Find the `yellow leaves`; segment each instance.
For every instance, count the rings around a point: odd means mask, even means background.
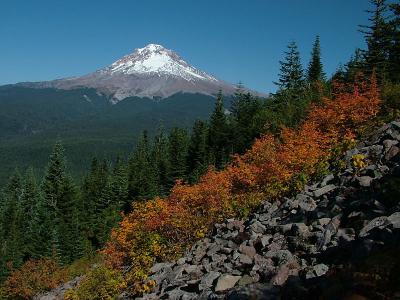
[[[70,292],[65,296],[69,297],[63,299],[73,300],[77,299],[82,300],[108,300],[115,299],[115,296],[119,295],[122,291],[127,288],[127,284],[120,272],[100,265],[89,272],[82,281],[79,285],[79,288],[74,292]]]
[[[365,159],[366,159],[365,155],[361,154],[356,154],[352,156],[352,164],[355,168],[359,169],[363,168],[367,166],[367,163]]]

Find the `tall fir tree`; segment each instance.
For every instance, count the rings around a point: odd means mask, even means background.
[[[12,175],[5,189],[2,194],[2,214],[0,217],[2,227],[2,239],[0,242],[0,264],[4,269],[0,270],[0,277],[3,277],[7,275],[11,268],[17,268],[23,264],[25,248],[24,243],[23,218],[21,199],[23,192],[23,186],[22,179],[18,171],[15,171],[14,175]]]
[[[129,161],[129,199],[144,200],[150,199],[157,195],[157,189],[156,176],[154,171],[154,166],[151,160],[151,151],[147,133],[145,130],[140,137],[134,152]]]
[[[392,38],[389,50],[389,79],[394,83],[400,83],[400,3],[391,3],[389,6],[392,15],[391,19],[389,23],[391,32],[390,34]]]
[[[151,153],[151,160],[154,166],[154,171],[156,176],[157,188],[157,194],[160,196],[165,196],[168,194],[170,186],[169,178],[170,170],[170,165],[168,147],[168,140],[162,128],[160,128],[154,139],[153,145]]]
[[[208,131],[208,127],[205,122],[200,120],[196,120],[191,133],[188,149],[187,163],[188,181],[192,183],[196,182],[199,178],[202,175],[206,172],[209,163],[207,149]]]
[[[232,153],[232,149],[233,145],[230,141],[230,137],[231,133],[227,118],[225,114],[222,92],[220,91],[216,98],[215,107],[213,112],[210,118],[210,122],[208,136],[208,152],[210,157],[210,161],[214,164],[217,169],[223,168],[229,159],[229,155]]]
[[[282,95],[284,94],[289,100],[300,99],[304,91],[304,74],[299,52],[296,44],[294,41],[288,44],[288,49],[285,53],[285,57],[283,61],[280,61],[280,71],[279,78],[278,82],[274,82],[279,87],[278,94]]]
[[[388,35],[390,34],[389,25],[387,21],[387,16],[388,6],[386,0],[370,0],[373,9],[365,11],[371,15],[368,19],[370,23],[369,25],[360,25],[360,32],[363,33],[367,46],[367,50],[364,52],[365,62],[364,72],[368,75],[372,74],[372,71],[376,73],[378,81],[381,82],[387,78],[388,66],[388,59],[391,37]]]
[[[66,163],[64,155],[64,149],[59,141],[54,146],[42,185],[43,194],[48,210],[52,217],[54,227],[53,231],[52,242],[55,256],[63,263],[69,263],[82,254],[82,239],[79,227],[79,212],[78,207],[79,203],[75,187],[70,176],[68,174],[66,168]]]
[[[168,139],[168,144],[169,166],[169,173],[168,178],[170,183],[170,187],[174,186],[175,181],[179,179],[186,179],[187,169],[186,167],[188,150],[188,134],[186,130],[181,128],[173,128],[170,133]]]
[[[321,54],[320,37],[316,36],[313,46],[311,54],[311,59],[308,66],[307,75],[307,80],[309,84],[311,84],[315,82],[321,82],[325,81],[325,74],[323,70],[323,66],[321,60]]]
[[[248,92],[245,92],[238,86],[234,96],[231,107],[231,119],[232,133],[231,139],[234,143],[232,152],[241,154],[252,145],[255,138],[259,136],[263,129],[264,123],[260,117],[260,113],[262,109],[262,101]]]

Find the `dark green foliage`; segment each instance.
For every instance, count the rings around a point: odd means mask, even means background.
[[[391,38],[390,33],[391,33],[389,25],[387,21],[387,12],[388,8],[386,0],[369,0],[373,6],[373,10],[366,10],[370,15],[369,19],[370,25],[362,25],[360,30],[364,35],[367,45],[367,49],[364,54],[365,60],[365,65],[364,70],[369,76],[374,70],[379,81],[387,79],[388,65],[388,58]]]
[[[1,213],[0,218],[2,227],[0,232],[2,235],[0,238],[0,266],[2,267],[0,270],[0,277],[7,275],[10,268],[15,267],[19,267],[22,263],[25,250],[23,236],[24,233],[21,197],[23,193],[23,183],[20,175],[17,170],[14,175],[10,178],[9,182],[3,192],[1,198]]]
[[[79,216],[80,208],[76,189],[71,178],[67,173],[63,147],[57,142],[50,157],[50,161],[42,184],[42,188],[46,207],[48,212],[52,218],[53,222],[53,243],[51,246],[54,250],[55,254],[62,263],[67,263],[71,262],[82,254],[82,238],[80,232]]]
[[[392,15],[391,19],[389,23],[390,29],[391,41],[389,49],[388,60],[389,68],[388,66],[389,72],[389,78],[392,82],[396,83],[400,83],[400,3],[393,3],[389,5],[390,12],[391,10]]]
[[[315,82],[321,82],[325,80],[325,74],[323,70],[323,66],[321,60],[321,53],[320,40],[319,36],[317,36],[314,43],[311,54],[311,59],[308,67],[307,74],[307,79],[310,85],[311,84]]]
[[[248,93],[244,93],[239,86],[235,94],[235,96],[232,102],[231,113],[231,125],[233,134],[231,139],[233,144],[233,153],[237,153],[241,154],[245,152],[245,150],[250,148],[255,138],[259,137],[262,132],[263,132],[266,120],[263,117],[261,113],[265,108],[264,101]]]
[[[169,134],[168,143],[168,147],[169,165],[170,167],[168,176],[170,187],[174,185],[175,181],[179,179],[186,179],[187,169],[187,165],[188,145],[189,141],[188,134],[186,130],[181,128],[173,128]]]
[[[132,199],[144,200],[153,198],[157,193],[157,186],[155,170],[154,165],[151,159],[151,152],[150,145],[147,132],[145,130],[141,136],[135,149],[134,152],[129,160],[129,198]]]
[[[230,142],[230,138],[231,134],[230,129],[225,111],[223,104],[223,97],[221,91],[217,96],[214,110],[210,118],[209,130],[208,137],[208,149],[210,160],[215,166],[217,169],[221,169],[229,160],[229,156],[232,152],[232,147]]]
[[[163,130],[161,128],[154,139],[152,150],[151,159],[155,170],[157,186],[157,195],[164,196],[168,194],[170,183],[169,177],[170,171],[170,164],[168,152],[168,140]]]
[[[128,98],[114,105],[109,102],[108,98],[92,89],[65,90],[24,88],[16,86],[0,86],[0,166],[0,186],[4,186],[5,182],[16,166],[21,170],[25,170],[30,166],[34,167],[35,174],[39,179],[43,176],[48,158],[57,139],[62,139],[69,165],[70,173],[77,183],[81,181],[90,165],[93,156],[111,161],[118,155],[125,158],[131,153],[142,131],[147,130],[151,140],[157,133],[157,128],[161,125],[165,128],[165,132],[169,132],[172,127],[191,127],[196,119],[206,120],[214,108],[214,97],[198,94],[176,94],[161,101],[144,98]],[[84,95],[90,98],[92,102],[87,101]]]
[[[208,150],[207,144],[208,138],[208,127],[206,123],[200,120],[197,120],[194,125],[192,131],[189,143],[187,159],[187,165],[188,181],[192,183],[197,181],[201,175],[205,173],[208,167],[209,161],[208,154],[207,150]]]
[[[281,97],[282,101],[289,101],[295,99],[301,99],[302,97],[305,85],[303,70],[298,49],[295,42],[291,42],[288,46],[288,49],[285,53],[285,57],[283,61],[280,61],[280,71],[278,83],[274,83],[279,87],[277,95]]]

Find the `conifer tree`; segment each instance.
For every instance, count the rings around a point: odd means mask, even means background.
[[[400,83],[400,3],[390,3],[389,7],[392,14],[392,17],[389,23],[390,27],[390,35],[392,38],[389,50],[389,76],[390,80],[394,83]]]
[[[315,82],[323,82],[325,79],[325,74],[323,70],[323,66],[321,60],[321,55],[320,40],[319,36],[316,36],[315,42],[314,42],[311,54],[311,60],[310,60],[307,72],[307,80],[309,84],[311,84]]]
[[[217,169],[221,169],[228,161],[232,146],[230,142],[230,130],[227,119],[224,109],[222,92],[220,91],[216,98],[215,107],[213,112],[210,118],[210,122],[208,136],[208,150],[210,157],[211,161]]]
[[[37,256],[38,240],[35,240],[38,238],[37,234],[41,225],[37,217],[37,206],[41,199],[40,191],[32,168],[27,171],[23,183],[23,193],[21,197],[21,210],[23,217],[22,221],[23,235],[24,251],[25,251],[24,255],[25,259]]]
[[[62,263],[67,263],[78,257],[81,253],[82,240],[79,229],[78,202],[76,190],[72,180],[67,173],[63,147],[60,142],[57,142],[54,147],[42,185],[43,193],[47,208],[51,215],[54,223],[52,241],[55,254]]]
[[[154,138],[151,156],[151,160],[154,166],[154,171],[156,176],[157,186],[157,195],[164,196],[168,194],[170,184],[169,179],[170,169],[168,147],[168,140],[164,133],[162,129],[158,129],[160,130]]]
[[[151,151],[148,139],[147,131],[144,131],[139,139],[138,143],[129,161],[129,198],[132,199],[145,200],[153,198],[157,193],[157,188],[156,179],[154,171],[154,164],[150,161],[151,157]]]
[[[370,24],[368,25],[361,25],[360,30],[364,35],[367,45],[367,49],[364,53],[365,61],[365,65],[364,72],[368,75],[375,71],[378,79],[381,82],[387,76],[388,66],[388,59],[391,37],[388,35],[390,31],[388,22],[387,21],[387,12],[388,8],[386,0],[369,0],[373,6],[372,10],[365,11],[370,14],[369,20]]]
[[[256,97],[247,92],[246,94],[238,87],[233,99],[231,109],[231,115],[233,131],[234,135],[230,138],[234,141],[234,153],[242,154],[247,149],[251,146],[255,138],[258,137],[262,130],[264,123],[259,117],[262,109],[262,102]]]
[[[189,182],[193,183],[197,181],[202,174],[204,174],[208,167],[208,156],[207,151],[208,127],[205,122],[200,120],[196,120],[192,131],[189,143],[188,149],[187,166],[188,178]]]
[[[302,96],[301,95],[304,90],[304,81],[303,68],[301,64],[300,58],[300,54],[297,47],[296,43],[293,41],[288,45],[288,49],[285,53],[285,59],[282,61],[280,61],[280,69],[279,80],[275,84],[279,87],[278,93],[285,93],[289,100],[298,99]]]
[[[9,267],[16,268],[22,265],[24,258],[25,248],[24,244],[23,217],[21,201],[21,198],[23,194],[23,186],[22,179],[17,169],[14,174],[10,178],[6,187],[2,194],[2,214],[0,217],[2,229],[2,240],[0,240],[0,267],[1,265],[5,268],[0,271],[0,277],[7,275],[9,271]]]
[[[187,169],[186,169],[188,145],[188,135],[186,130],[181,128],[173,128],[170,133],[168,139],[169,170],[169,174],[168,176],[170,184],[170,187],[172,187],[177,179],[186,179]]]

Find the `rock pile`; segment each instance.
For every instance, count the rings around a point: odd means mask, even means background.
[[[322,282],[362,260],[387,247],[395,247],[399,246],[400,226],[400,201],[399,197],[400,177],[400,122],[393,122],[377,130],[368,140],[359,144],[356,148],[347,152],[343,160],[346,165],[345,171],[339,174],[329,174],[321,181],[307,187],[299,195],[271,203],[267,201],[245,221],[229,219],[223,223],[215,225],[214,230],[210,236],[199,241],[181,258],[175,262],[155,264],[151,270],[151,278],[158,284],[152,293],[144,295],[141,299],[279,299],[283,295],[287,295],[286,299],[306,299],[312,299],[324,289]],[[355,156],[362,160],[363,164],[362,168],[353,166]]]

